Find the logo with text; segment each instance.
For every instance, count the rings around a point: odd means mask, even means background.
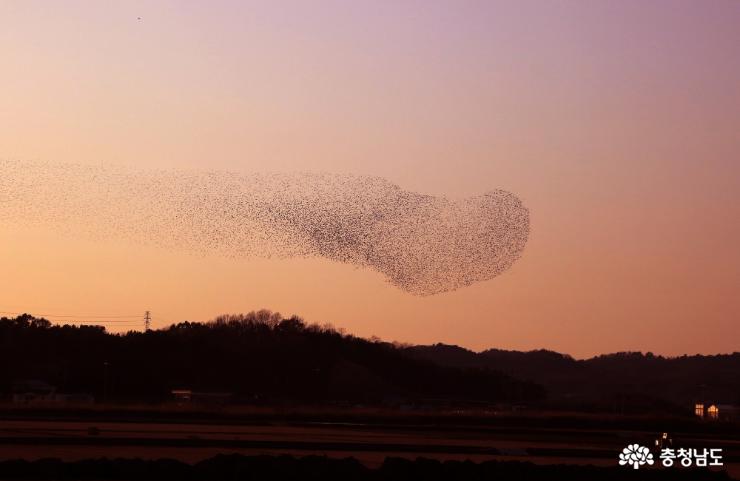
[[[663,467],[669,468],[675,466],[688,467],[695,466],[699,467],[718,466],[723,466],[722,457],[722,449],[708,449],[682,448],[674,449],[666,447],[661,449],[659,457]],[[625,447],[619,455],[619,465],[624,466],[630,466],[634,469],[639,469],[641,466],[654,464],[654,458],[649,448],[635,443]]]

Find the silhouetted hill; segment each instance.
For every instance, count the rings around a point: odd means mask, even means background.
[[[638,412],[644,410],[691,412],[693,402],[701,399],[713,403],[740,403],[740,353],[708,356],[697,355],[668,358],[650,353],[627,352],[604,355],[584,360],[577,360],[567,355],[545,350],[525,352],[491,349],[478,353],[456,346],[438,344],[429,346],[415,346],[406,348],[406,352],[414,358],[432,361],[440,365],[470,368],[485,367],[497,370],[514,377],[531,381],[546,386],[552,405],[565,404],[591,409]]]
[[[478,353],[460,347],[441,344],[429,346],[402,346],[345,335],[331,328],[305,324],[299,317],[284,318],[267,310],[245,315],[223,316],[209,323],[181,323],[156,331],[109,334],[102,327],[58,325],[28,315],[0,319],[0,396],[7,398],[24,383],[33,382],[55,386],[59,392],[93,394],[97,400],[120,401],[160,401],[171,399],[171,389],[187,389],[203,392],[228,392],[236,402],[263,403],[301,402],[306,403],[418,403],[443,405],[475,402],[536,404],[543,407],[630,413],[653,412],[690,414],[692,403],[702,398],[709,403],[740,403],[740,352],[731,355],[666,357],[630,352],[605,355],[583,360],[546,350],[523,352],[492,349]]]
[[[538,400],[544,397],[544,390],[533,383],[519,381],[485,367],[466,368],[443,366],[407,355],[403,349],[388,343],[375,342],[340,333],[331,328],[305,324],[297,316],[286,319],[267,310],[245,315],[223,316],[210,323],[181,323],[165,329],[116,335],[108,333],[101,327],[58,326],[29,315],[0,319],[0,392],[7,398],[20,384],[53,385],[61,392],[93,394],[98,400],[119,401],[162,401],[170,398],[172,389],[232,393],[235,400],[245,402],[371,403],[382,402],[517,402]]]

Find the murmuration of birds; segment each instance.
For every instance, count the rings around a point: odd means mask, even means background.
[[[510,268],[522,253],[529,235],[529,212],[517,196],[499,189],[459,201],[407,191],[381,177],[317,173],[246,174],[225,172],[135,170],[123,167],[60,164],[1,160],[0,165],[0,222],[6,225],[37,225],[101,239],[118,239],[191,252],[238,257],[318,257],[380,272],[392,285],[417,296],[435,295],[492,279]]]

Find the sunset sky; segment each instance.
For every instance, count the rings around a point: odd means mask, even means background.
[[[452,292],[416,298],[387,283],[379,273],[319,259],[233,259],[158,249],[126,241],[97,240],[45,228],[3,225],[0,197],[0,311],[64,315],[141,315],[151,309],[156,327],[183,320],[207,320],[217,315],[266,308],[341,327],[354,334],[413,343],[446,342],[472,348],[551,349],[581,357],[607,352],[639,350],[671,355],[740,351],[740,1],[730,0],[684,1],[364,1],[62,2],[0,1],[0,159],[152,168],[273,172],[332,172],[381,176],[407,190],[460,199],[498,188],[516,193],[530,210],[531,234],[522,258],[500,277]]]

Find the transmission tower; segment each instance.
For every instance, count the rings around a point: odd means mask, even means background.
[[[151,319],[151,315],[150,311],[146,310],[145,313],[144,317],[145,331],[149,331],[150,329]]]

